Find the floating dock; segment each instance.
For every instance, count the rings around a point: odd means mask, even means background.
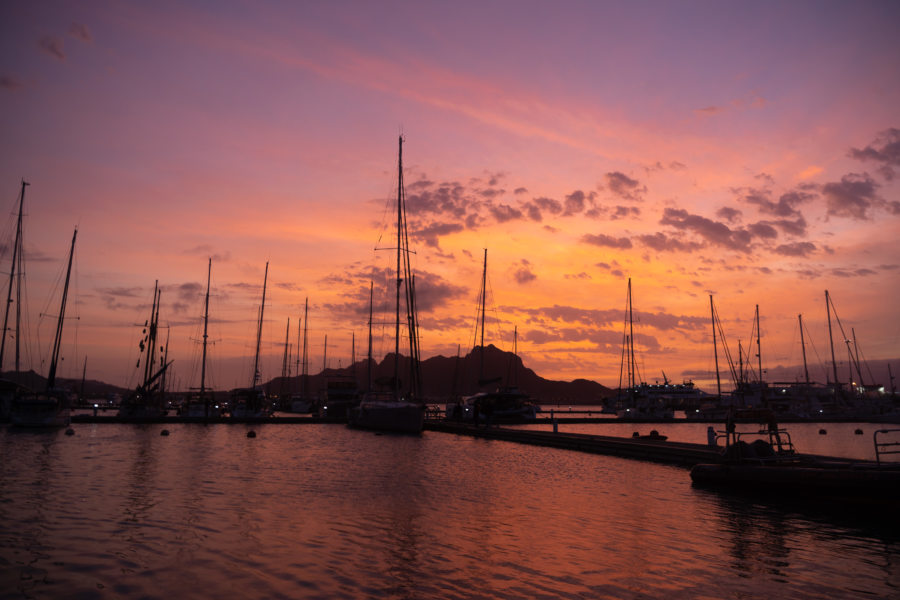
[[[702,463],[713,464],[722,463],[721,449],[705,445],[670,441],[645,437],[637,438],[627,438],[587,434],[567,433],[497,427],[488,428],[445,421],[426,421],[425,430],[475,437],[550,447],[671,464],[675,464],[688,467]]]

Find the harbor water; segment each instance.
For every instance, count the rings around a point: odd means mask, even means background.
[[[31,432],[0,426],[0,598],[736,598],[883,598],[900,596],[900,525],[895,514],[874,516],[692,488],[687,469],[607,456],[429,432],[419,436],[382,435],[326,424],[202,425],[75,424],[71,437],[61,431]],[[679,427],[697,428],[705,442],[705,425],[676,424],[654,427],[677,439]],[[836,454],[826,440],[842,443],[829,432],[815,453]],[[580,424],[594,433],[629,435]],[[630,424],[627,431],[650,428]]]

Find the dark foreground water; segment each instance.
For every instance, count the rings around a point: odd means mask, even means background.
[[[900,596],[900,533],[896,514],[871,516],[731,496],[692,488],[686,469],[623,459],[428,432],[419,437],[379,435],[334,425],[82,425],[69,437],[61,431],[37,433],[0,429],[0,598],[737,598],[884,598]],[[259,434],[254,440],[245,436],[251,427]]]

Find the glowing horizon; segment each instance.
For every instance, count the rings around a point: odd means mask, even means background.
[[[865,359],[899,364],[900,228],[900,90],[896,4],[793,3],[785,5],[567,3],[560,7],[423,3],[267,4],[217,3],[215,12],[163,2],[152,6],[89,2],[4,6],[0,62],[0,107],[3,130],[0,190],[8,220],[1,243],[8,249],[21,178],[27,179],[25,236],[29,357],[24,367],[46,374],[48,316],[55,314],[53,289],[74,227],[79,227],[75,278],[59,376],[79,379],[86,357],[88,378],[125,386],[135,384],[140,326],[148,316],[154,281],[159,280],[175,388],[195,387],[207,259],[213,259],[209,366],[213,388],[226,389],[249,384],[264,264],[270,262],[262,380],[280,376],[287,318],[296,329],[305,298],[310,298],[310,373],[321,370],[326,333],[330,367],[349,364],[354,333],[357,361],[364,355],[370,278],[389,277],[390,258],[375,247],[391,246],[391,202],[396,196],[397,135],[404,134],[404,172],[420,309],[423,357],[471,349],[483,249],[488,248],[491,318],[486,342],[511,351],[513,327],[518,327],[518,352],[527,366],[548,379],[589,378],[614,388],[618,380],[627,278],[632,277],[639,368],[643,379],[700,380],[713,369],[708,295],[713,294],[734,353],[749,346],[754,308],[760,306],[764,370],[801,364],[797,314],[804,315],[812,365],[828,353],[824,290],[829,289],[848,337],[852,326]],[[375,344],[377,360],[392,348],[392,341]],[[9,252],[0,259],[5,294]]]

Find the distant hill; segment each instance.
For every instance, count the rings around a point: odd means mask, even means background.
[[[421,375],[424,394],[432,402],[445,402],[457,397],[507,386],[517,387],[543,404],[599,404],[602,399],[611,395],[611,389],[593,381],[580,379],[571,382],[546,380],[525,366],[517,355],[490,345],[484,348],[482,377],[482,354],[480,346],[461,358],[438,356],[421,361]],[[354,378],[360,389],[366,389],[368,378],[367,359],[341,369],[329,369],[309,377],[309,393],[316,396],[323,390],[327,379]],[[394,373],[394,353],[388,355],[379,363],[373,362],[372,377],[375,387],[390,388]],[[297,393],[300,389],[300,377],[276,378],[265,384],[268,394]],[[399,368],[401,385],[404,389],[408,387],[409,373],[409,359],[401,355]]]
[[[29,371],[17,372],[13,371],[0,373],[0,378],[11,381],[35,391],[41,391],[45,389],[47,384],[47,379],[30,369]],[[114,394],[127,395],[130,390],[95,380],[85,380],[83,386],[85,398],[95,398],[104,397]],[[82,380],[70,379],[57,377],[57,387],[67,389],[77,394],[82,390]]]
[[[480,346],[462,358],[438,356],[424,360],[421,365],[422,384],[426,398],[433,402],[445,402],[457,397],[507,386],[517,387],[542,404],[598,404],[613,393],[610,389],[594,381],[579,379],[569,382],[544,379],[523,364],[520,357],[490,345],[484,348],[483,359]],[[337,369],[327,369],[309,377],[308,389],[310,394],[317,397],[324,391],[327,380],[353,378],[362,391],[368,386],[367,360],[362,360],[348,367]],[[390,389],[394,373],[394,354],[389,354],[379,363],[373,361],[372,378],[376,388]],[[87,379],[84,383],[84,398],[103,398],[115,394],[126,396],[133,390]],[[288,378],[276,377],[263,385],[269,395],[293,394],[301,391],[299,375]],[[3,379],[16,382],[33,390],[43,390],[46,386],[46,379],[33,371],[19,373],[7,372],[0,374]],[[400,356],[400,385],[406,390],[409,380],[409,358]],[[82,388],[81,380],[58,378],[57,385],[78,394]],[[216,396],[228,395],[226,391],[217,391]],[[181,390],[172,394],[185,393]]]

